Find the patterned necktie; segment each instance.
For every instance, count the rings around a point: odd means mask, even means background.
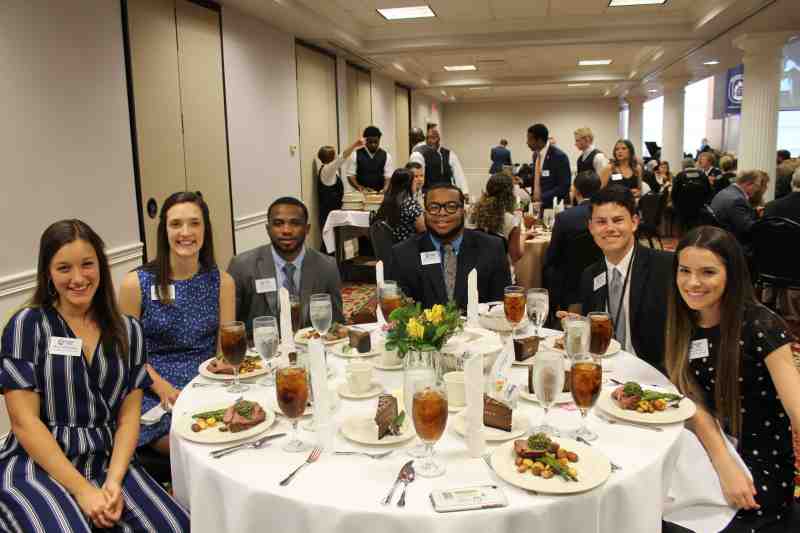
[[[283,268],[284,276],[285,274],[283,286],[286,288],[290,295],[297,295],[297,290],[294,279],[294,274],[296,270],[296,266],[291,263],[286,263]]]
[[[609,310],[613,320],[618,317],[618,323],[614,323],[615,338],[620,342],[623,350],[626,349],[626,314],[624,304],[622,297],[623,283],[622,276],[618,268],[614,268],[611,282],[609,286]]]
[[[533,201],[537,202],[541,202],[541,187],[542,163],[542,156],[541,152],[536,154],[535,168],[534,175],[534,197]]]
[[[443,249],[444,253],[443,260],[444,278],[449,302],[454,299],[454,292],[456,279],[457,263],[457,257],[452,245],[453,244],[443,244]]]

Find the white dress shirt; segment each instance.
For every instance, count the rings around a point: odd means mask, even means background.
[[[384,168],[384,178],[389,181],[395,169],[390,152],[384,148],[386,155],[386,162]],[[354,150],[349,159],[349,164],[347,168],[347,177],[356,176],[357,164],[357,154],[358,150]],[[364,148],[367,154],[370,158],[374,158],[375,154],[371,153],[368,149]]]
[[[593,161],[593,166],[595,171],[599,176],[602,170],[609,164],[609,160],[602,152],[598,152],[595,157]],[[580,157],[581,161],[591,153],[595,149],[595,145],[591,145],[583,151]]]
[[[465,194],[469,194],[469,187],[464,172],[457,155],[449,148],[449,161],[453,174],[453,180],[455,185]],[[408,162],[416,162],[420,164],[424,172],[425,166],[425,160],[423,155],[420,152],[416,151],[411,154]],[[437,150],[441,155],[441,147]]]
[[[323,184],[327,186],[331,186],[335,185],[338,176],[338,172],[346,160],[339,155],[335,160],[327,164],[319,164],[323,165],[320,171],[320,179]]]
[[[630,315],[630,309],[629,305],[630,299],[630,295],[631,279],[633,275],[632,270],[633,266],[631,264],[631,272],[623,297],[623,308],[625,313],[626,321],[625,325],[626,331],[626,336],[625,343],[627,351],[635,356],[637,355],[633,346],[631,338]],[[618,264],[614,265],[605,258],[607,273],[607,278],[606,283],[609,284],[613,275],[614,268],[619,271],[624,284],[624,282],[628,267],[633,258],[634,245]],[[610,314],[609,302],[607,302],[607,310]],[[615,317],[611,316],[612,322]]]

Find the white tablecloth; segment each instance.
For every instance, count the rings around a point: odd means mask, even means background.
[[[370,211],[336,210],[330,212],[323,229],[322,235],[326,250],[334,250],[336,245],[334,228],[341,226],[351,226],[369,228]]]
[[[446,475],[432,479],[419,478],[409,486],[406,509],[380,504],[402,466],[409,458],[402,449],[379,461],[363,457],[323,455],[320,460],[304,469],[286,488],[277,483],[306,458],[306,454],[293,454],[280,451],[281,439],[260,450],[247,450],[216,460],[209,457],[209,451],[218,447],[188,442],[171,433],[171,458],[175,497],[191,511],[193,532],[362,532],[420,533],[429,531],[461,533],[520,532],[541,531],[639,533],[660,531],[663,502],[667,494],[670,475],[678,456],[682,424],[665,426],[662,433],[607,423],[590,415],[589,424],[601,436],[593,444],[623,468],[602,486],[586,493],[567,496],[534,495],[498,480],[480,459],[469,458],[464,440],[449,427],[436,447],[437,454],[448,466]],[[498,482],[509,499],[508,508],[443,514],[434,512],[428,497],[432,490]],[[648,364],[628,354],[621,353],[606,360],[607,376],[666,385],[668,380]],[[232,400],[234,396],[217,387],[185,388],[173,410],[179,414],[218,400]],[[337,424],[355,412],[374,416],[376,398],[357,401],[342,399],[334,418]],[[581,418],[577,410],[551,409],[549,421],[565,431],[577,427]],[[389,390],[402,388],[402,371],[376,371],[376,378]],[[253,386],[244,396],[272,405],[275,387]],[[539,424],[542,408],[521,399],[517,408],[530,416],[531,424]],[[342,383],[345,360],[329,355],[329,364],[337,369],[330,385]],[[369,448],[353,444],[337,433],[334,448],[338,450]],[[512,379],[519,384],[527,383],[527,368],[514,366]],[[289,431],[288,422],[281,416],[270,432]],[[316,435],[303,431],[302,437],[312,442]]]

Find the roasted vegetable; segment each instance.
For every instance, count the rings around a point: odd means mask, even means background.
[[[552,442],[550,438],[546,434],[542,433],[537,433],[529,437],[528,441],[528,445],[530,449],[535,450],[548,450]]]
[[[629,381],[624,384],[623,392],[627,396],[642,396],[644,391],[640,385],[636,382]]]

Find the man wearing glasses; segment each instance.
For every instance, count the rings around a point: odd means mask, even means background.
[[[428,189],[425,198],[425,214],[426,232],[397,244],[393,248],[390,274],[388,278],[396,281],[406,295],[421,303],[424,308],[453,301],[464,311],[467,305],[467,275],[473,268],[477,269],[479,302],[502,301],[504,288],[511,284],[510,271],[503,243],[500,238],[479,231],[465,229],[464,195],[459,188],[451,184],[438,184]]]

